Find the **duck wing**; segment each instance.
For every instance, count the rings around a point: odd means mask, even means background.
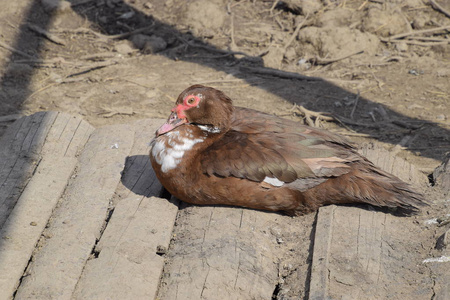
[[[201,162],[203,172],[211,176],[227,177],[232,176],[259,182],[264,181],[266,177],[275,178],[282,182],[289,183],[301,179],[313,179],[333,177],[348,173],[351,168],[348,164],[362,159],[345,139],[327,132],[249,109],[241,108],[236,108],[231,129],[202,153]]]

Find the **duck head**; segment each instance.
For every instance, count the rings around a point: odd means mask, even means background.
[[[201,129],[210,133],[224,133],[230,128],[232,115],[234,110],[231,99],[222,92],[213,88],[200,85],[193,85],[185,90],[179,95],[170,115],[166,122],[156,131],[156,136],[162,135],[176,128],[185,124],[198,125]]]

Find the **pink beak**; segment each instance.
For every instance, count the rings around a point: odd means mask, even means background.
[[[168,132],[172,130],[177,127],[182,125],[188,123],[188,120],[185,118],[182,119],[178,118],[177,112],[172,112],[169,117],[167,121],[156,131],[156,136],[159,136]]]

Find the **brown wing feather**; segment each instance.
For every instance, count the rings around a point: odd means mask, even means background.
[[[284,182],[292,182],[300,178],[316,178],[338,176],[349,172],[350,168],[347,163],[357,161],[361,158],[344,139],[327,132],[316,129],[290,121],[276,118],[250,109],[236,108],[235,117],[232,123],[232,128],[220,139],[211,145],[202,155],[202,165],[204,172],[210,176],[214,175],[224,177],[234,176],[260,182],[266,177],[275,177]]]

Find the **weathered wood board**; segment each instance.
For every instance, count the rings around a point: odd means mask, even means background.
[[[267,226],[279,216],[272,214],[238,208],[222,207],[192,207],[187,214],[178,218],[178,226],[183,226],[186,230],[177,231],[177,238],[182,239],[174,244],[169,258],[170,263],[165,270],[167,276],[157,299],[270,299],[277,283],[278,275],[278,266],[273,260],[273,254],[276,248],[276,240],[271,234]],[[261,228],[267,229],[264,233]]]
[[[0,196],[7,196],[8,204],[3,203],[0,209],[2,221],[0,236],[0,299],[7,299],[12,297],[27,265],[44,228],[64,190],[77,162],[75,149],[82,148],[93,130],[91,126],[81,119],[64,114],[53,112],[39,113],[32,116],[21,119],[12,125],[3,137],[1,143],[0,162],[3,166],[1,174],[3,183],[0,187]],[[76,128],[68,128],[71,123],[77,124]]]
[[[178,202],[156,197],[162,193],[162,187],[149,164],[149,158],[145,154],[149,152],[148,140],[162,120],[143,120],[135,124],[137,128],[135,142],[123,174],[122,180],[123,186],[116,192],[121,198],[115,207],[114,212],[99,242],[95,248],[96,257],[89,260],[78,283],[73,299],[154,299],[164,265],[164,257],[162,256],[164,249],[168,249],[178,208]]]
[[[436,253],[436,256],[427,258],[429,268],[432,270],[434,277],[434,300],[445,300],[450,299],[450,273],[449,269],[450,257],[450,229],[447,224],[447,229],[438,239],[436,247],[440,249],[440,253]],[[448,204],[450,201],[450,154],[448,152],[441,165],[434,171],[433,176],[436,186],[442,191],[442,195]],[[444,209],[442,211],[444,217],[450,218],[450,210],[448,205],[444,205]]]
[[[34,254],[33,260],[28,269],[17,292],[17,296],[23,299],[46,298],[70,299],[86,262],[90,255],[106,219],[110,200],[113,196],[120,179],[126,158],[132,146],[134,137],[130,126],[115,125],[101,128],[93,132],[80,156],[77,170],[65,191],[44,233],[47,238],[41,240],[38,251]]]
[[[148,157],[148,143],[163,120],[142,120],[131,124],[107,126],[95,129],[82,119],[58,112],[43,112],[17,120],[0,140],[0,299],[167,299],[287,299],[300,298],[321,299],[429,299],[434,291],[437,299],[448,299],[447,275],[431,279],[432,268],[437,270],[432,274],[444,274],[442,265],[427,267],[416,254],[421,246],[414,239],[422,234],[411,220],[361,208],[328,206],[319,210],[314,231],[314,214],[298,218],[233,207],[180,205],[176,199],[163,199],[163,188],[156,178]],[[411,164],[378,148],[365,147],[361,152],[382,168],[417,186],[427,181]],[[394,231],[395,227],[403,227],[404,231]]]
[[[27,118],[23,118],[13,124],[5,134],[0,141],[0,157],[3,157],[0,161],[0,186],[1,190],[0,197],[0,226],[3,225],[35,169],[39,161],[42,148],[48,132],[58,113],[38,113]]]
[[[154,299],[164,264],[160,251],[168,248],[179,202],[158,198],[162,193],[162,186],[156,179],[148,158],[149,142],[162,120],[143,120],[131,125],[115,125],[95,129],[82,119],[56,112],[42,112],[19,120],[10,127],[2,138],[0,149],[1,159],[0,187],[1,203],[0,217],[2,222],[0,245],[0,299],[11,299],[14,294],[17,299],[70,299],[75,298],[108,299],[140,298],[147,296]]]
[[[421,264],[421,258],[414,255],[414,250],[421,246],[418,240],[422,233],[412,221],[406,222],[401,218],[383,212],[363,209],[354,207],[341,207],[332,205],[320,208],[315,232],[310,291],[310,299],[423,299],[432,298],[433,292],[432,288],[433,284],[429,270]],[[361,152],[378,166],[407,182],[419,184],[426,182],[424,175],[420,173],[408,162],[398,157],[392,157],[385,149],[365,147]],[[414,281],[414,275],[418,272],[424,274],[421,285]],[[398,228],[404,229],[399,232]]]

